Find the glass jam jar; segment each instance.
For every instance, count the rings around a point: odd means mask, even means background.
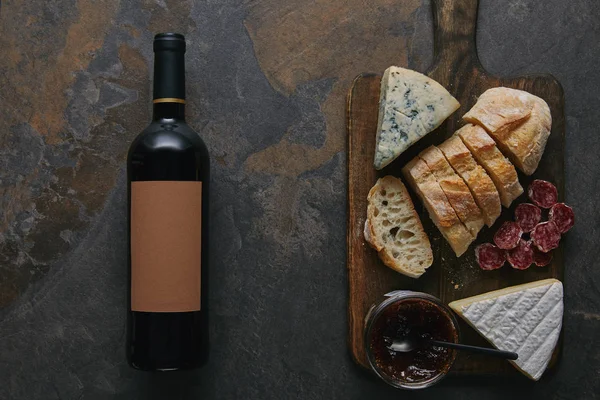
[[[430,387],[445,376],[454,362],[456,355],[456,350],[433,346],[423,346],[406,353],[393,351],[389,348],[394,340],[409,335],[413,338],[439,340],[458,343],[460,334],[457,321],[451,310],[437,298],[425,293],[399,290],[386,294],[386,299],[378,305],[372,307],[365,319],[365,347],[367,356],[372,369],[382,380],[394,387],[406,389],[418,389]]]

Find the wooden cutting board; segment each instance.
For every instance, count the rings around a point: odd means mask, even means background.
[[[481,271],[476,262],[473,249],[478,243],[489,242],[502,221],[512,218],[515,205],[526,200],[524,195],[516,200],[510,210],[504,208],[501,216],[492,228],[484,227],[477,240],[461,258],[457,258],[423,209],[421,202],[411,193],[416,208],[430,238],[434,255],[434,265],[418,280],[405,277],[384,266],[363,238],[363,229],[366,213],[368,191],[379,177],[391,174],[401,178],[401,167],[429,145],[441,143],[462,125],[460,118],[473,106],[479,95],[489,88],[500,86],[522,89],[541,97],[549,104],[553,118],[552,129],[546,149],[537,171],[530,178],[520,174],[520,182],[525,189],[532,179],[546,179],[556,184],[561,201],[564,197],[564,95],[560,83],[550,75],[531,75],[509,78],[494,77],[483,69],[477,56],[475,40],[478,0],[433,0],[434,30],[434,64],[426,74],[445,86],[462,105],[441,127],[418,142],[382,171],[376,171],[373,167],[378,105],[381,75],[361,73],[354,81],[348,96],[348,190],[347,261],[349,285],[349,345],[354,360],[360,365],[368,368],[364,345],[363,329],[365,316],[372,305],[382,301],[384,294],[393,290],[406,289],[426,292],[436,296],[446,303],[462,298],[505,287],[551,277],[563,280],[564,265],[563,254],[564,238],[559,249],[555,249],[552,265],[541,268],[534,266],[524,271],[515,270],[507,265],[497,271]],[[463,353],[458,356],[452,374],[504,374],[519,374],[507,361]],[[474,330],[461,321],[462,342],[477,345],[489,345]],[[553,357],[552,364],[558,359],[562,342],[562,338]]]

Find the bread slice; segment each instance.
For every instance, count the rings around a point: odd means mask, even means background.
[[[434,176],[430,171],[425,162],[418,157],[416,157],[403,168],[403,174],[409,184],[422,200],[431,218],[458,257],[463,254],[474,239],[460,220]]]
[[[404,185],[401,180],[392,176],[387,176],[379,179],[369,192],[368,197],[367,219],[365,223],[364,232],[365,238],[378,253],[385,265],[407,276],[414,278],[420,277],[433,262],[433,255],[428,237],[424,231],[418,215],[415,210],[411,199]]]
[[[510,162],[497,148],[495,142],[486,132],[481,126],[467,124],[455,133],[460,137],[466,146],[471,152],[478,163],[482,165],[493,181],[500,195],[501,202],[505,207],[509,207],[513,200],[520,196],[524,192],[519,182],[517,173],[514,167]]]
[[[446,159],[441,151],[436,146],[430,146],[418,155],[427,165],[429,169],[436,179],[457,215],[474,238],[476,238],[484,223],[482,212],[476,203],[469,189],[463,179],[457,175]]]
[[[492,180],[482,167],[476,162],[471,153],[458,136],[454,135],[438,146],[451,166],[461,178],[465,181],[482,213],[486,225],[491,227],[501,213],[501,204],[499,194]]]
[[[452,302],[449,305],[456,313],[498,349],[518,353],[518,359],[511,362],[515,367],[531,379],[536,380],[540,379],[551,359],[561,331],[563,315],[563,287],[561,282],[555,279],[546,279],[510,287]]]
[[[524,91],[501,87],[488,90],[481,96],[475,106],[462,118],[469,122],[479,124],[493,137],[501,151],[512,161],[514,165],[529,176],[536,170],[544,151],[550,132],[552,121],[549,107],[543,99]],[[504,114],[523,117],[519,119],[507,119]]]

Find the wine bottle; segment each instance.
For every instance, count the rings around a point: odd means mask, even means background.
[[[163,33],[155,35],[153,47],[155,55],[154,66],[153,121],[131,144],[127,160],[129,217],[129,296],[127,351],[129,364],[136,369],[155,371],[189,369],[201,366],[207,360],[208,346],[208,234],[209,154],[201,138],[185,123],[185,73],[184,56],[186,47],[184,35],[175,33]]]

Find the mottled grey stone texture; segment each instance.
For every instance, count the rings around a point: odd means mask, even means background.
[[[72,0],[68,1],[12,0],[0,4],[0,323],[0,399],[390,399],[404,397],[419,399],[600,399],[600,350],[592,340],[600,338],[600,268],[597,246],[600,241],[598,134],[600,127],[600,8],[597,0],[481,0],[477,45],[483,65],[491,72],[502,76],[541,72],[553,73],[565,87],[567,120],[567,201],[576,211],[577,223],[566,239],[564,353],[558,368],[537,384],[523,379],[449,379],[433,389],[415,393],[393,391],[353,364],[346,347],[346,203],[344,97],[354,75],[365,70],[380,71],[389,64],[402,63],[424,71],[432,59],[430,3],[416,0],[278,1]],[[213,155],[210,282],[212,352],[209,364],[200,371],[176,374],[149,374],[130,370],[124,358],[126,275],[125,153],[130,142],[149,120],[152,33],[177,29],[188,36],[188,122],[200,132]]]

